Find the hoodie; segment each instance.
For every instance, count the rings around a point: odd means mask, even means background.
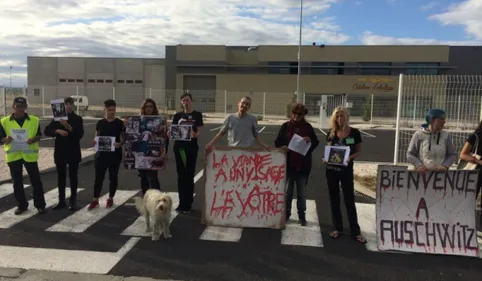
[[[421,130],[414,133],[407,150],[407,161],[416,167],[423,165],[428,169],[436,168],[443,166],[450,168],[457,159],[457,155],[449,132],[444,130],[435,133],[430,131],[426,126],[422,126]]]

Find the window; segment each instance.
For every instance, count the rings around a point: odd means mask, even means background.
[[[371,62],[367,63],[358,63],[358,67],[357,72],[358,75],[390,75],[390,69],[391,63],[387,62],[381,62],[383,63],[377,62]]]
[[[105,80],[105,83],[113,83],[113,80],[109,79]]]
[[[320,62],[313,62],[312,61],[310,71],[311,69],[311,74],[332,75],[344,74],[343,68],[339,67],[344,65],[344,63]]]
[[[63,82],[61,83],[66,82],[67,82],[67,79],[59,79],[59,82]]]
[[[82,79],[76,79],[76,82],[78,83],[82,83],[85,81]]]
[[[75,79],[68,79],[68,82],[71,83],[75,83]]]
[[[125,80],[117,80],[117,83],[121,84],[125,83]]]
[[[142,84],[143,81],[141,80],[135,80],[135,84]]]
[[[99,83],[104,83],[104,80],[102,79],[97,79],[96,82]]]
[[[435,75],[439,74],[439,70],[438,68],[440,65],[440,63],[406,63],[407,68],[405,69],[404,73],[413,75],[417,74],[428,75]]]
[[[131,84],[133,84],[133,80],[126,80],[126,83]]]
[[[95,83],[95,79],[88,79],[88,83]]]
[[[36,88],[34,90],[34,96],[40,96],[40,89]]]
[[[298,70],[297,68],[298,66],[297,62],[268,62],[268,73],[271,74],[297,74]]]

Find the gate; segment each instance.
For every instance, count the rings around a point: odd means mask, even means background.
[[[333,112],[335,108],[339,106],[343,106],[346,107],[347,103],[347,96],[344,94],[340,94],[338,95],[321,95],[320,111],[319,116],[319,128],[322,129],[329,129],[330,127],[330,119]]]

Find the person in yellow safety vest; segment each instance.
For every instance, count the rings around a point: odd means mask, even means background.
[[[12,106],[14,113],[1,119],[0,134],[0,142],[4,144],[4,148],[6,161],[9,167],[13,182],[14,194],[18,204],[15,215],[19,215],[28,210],[28,201],[26,200],[23,179],[23,165],[26,169],[33,189],[33,195],[34,205],[40,214],[46,213],[46,204],[44,194],[43,186],[38,165],[39,151],[38,142],[41,136],[40,119],[36,116],[25,113],[27,106],[27,102],[25,98],[21,97],[16,97]]]

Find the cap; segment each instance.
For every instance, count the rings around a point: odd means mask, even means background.
[[[22,105],[26,105],[27,103],[26,99],[22,97],[16,97],[13,102],[14,105],[18,104]]]

